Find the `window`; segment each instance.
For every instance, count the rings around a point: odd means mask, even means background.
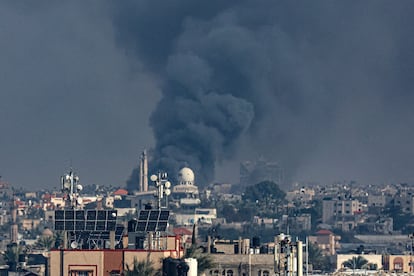
[[[400,257],[396,257],[398,258],[395,258],[393,263],[394,265],[394,270],[397,271],[401,271],[403,268],[403,259]]]
[[[93,271],[89,270],[71,270],[70,272],[70,276],[94,276]]]

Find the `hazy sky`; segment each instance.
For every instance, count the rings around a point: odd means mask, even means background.
[[[414,182],[414,16],[414,2],[410,1],[286,1],[255,0],[237,1],[150,0],[100,1],[52,1],[20,2],[0,1],[0,176],[13,185],[36,188],[59,186],[59,177],[72,165],[84,183],[123,186],[137,164],[140,151],[145,148],[153,149],[154,166],[164,167],[172,173],[184,164],[194,168],[201,181],[238,181],[238,162],[263,156],[280,163],[286,170],[291,179],[328,182],[338,180],[356,180],[363,183]]]

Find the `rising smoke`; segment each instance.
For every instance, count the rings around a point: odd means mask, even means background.
[[[306,2],[274,1],[215,1],[198,5],[191,1],[132,1],[116,8],[115,23],[119,32],[118,43],[144,61],[148,67],[162,79],[162,98],[149,119],[156,140],[151,167],[164,169],[174,174],[180,166],[187,165],[195,169],[200,183],[205,185],[214,179],[216,164],[226,160],[240,161],[244,157],[261,155],[281,162],[293,179],[312,179],[326,181],[355,178],[365,181],[385,181],[414,180],[408,164],[414,161],[414,149],[410,142],[414,136],[411,126],[413,122],[413,81],[411,77],[414,70],[414,39],[412,34],[414,3],[407,1],[392,3],[388,1],[349,1],[345,2],[319,1]]]

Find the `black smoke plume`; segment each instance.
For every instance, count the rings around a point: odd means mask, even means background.
[[[162,98],[151,116],[150,122],[156,139],[152,166],[166,169],[173,173],[186,164],[194,168],[203,185],[214,179],[216,162],[260,155],[280,161],[292,177],[325,180],[343,179],[348,177],[371,181],[414,178],[406,165],[413,160],[414,149],[409,142],[414,136],[411,126],[413,122],[413,81],[411,77],[414,64],[412,27],[414,2],[362,1],[333,2],[329,1],[215,1],[199,6],[193,1],[152,1],[131,2],[117,11],[115,22],[120,30],[118,42],[144,61],[162,80]],[[390,167],[389,160],[396,162]]]

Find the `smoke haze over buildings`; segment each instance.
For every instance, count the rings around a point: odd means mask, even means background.
[[[118,185],[127,179],[132,167],[137,165],[139,150],[154,145],[152,166],[174,173],[185,163],[195,170],[198,181],[204,184],[214,179],[235,181],[238,177],[236,167],[241,160],[256,158],[260,155],[280,162],[292,180],[330,181],[352,179],[363,182],[414,181],[413,113],[414,99],[414,53],[413,20],[414,4],[409,1],[286,2],[272,1],[218,1],[200,2],[190,1],[133,0],[118,2],[92,2],[93,6],[80,1],[60,4],[49,1],[26,5],[9,2],[0,3],[2,44],[0,50],[6,60],[1,66],[0,118],[2,127],[0,172],[12,182],[30,186],[31,178],[21,176],[39,171],[51,182],[71,158],[88,182]]]

